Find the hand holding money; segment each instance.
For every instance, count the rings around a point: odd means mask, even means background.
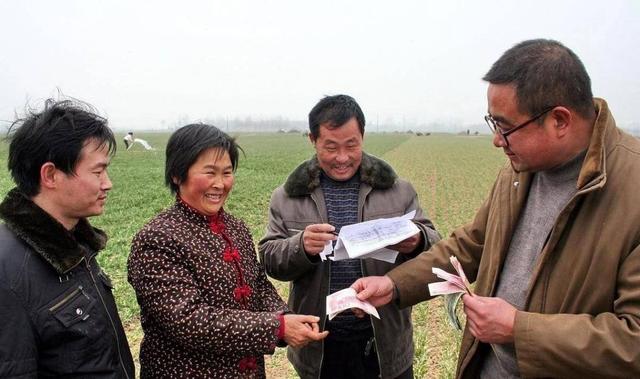
[[[334,293],[326,297],[326,312],[331,320],[339,313],[345,310],[355,308],[360,309],[365,312],[374,316],[379,319],[380,317],[375,307],[367,301],[359,300],[356,295],[356,291],[350,287]]]
[[[450,323],[456,330],[462,330],[461,324],[457,316],[456,311],[457,305],[460,299],[465,293],[473,296],[470,285],[461,265],[455,256],[451,256],[450,261],[458,275],[451,274],[439,268],[432,268],[432,272],[438,277],[445,280],[445,282],[440,282],[432,283],[428,285],[430,296],[444,295],[446,313]]]

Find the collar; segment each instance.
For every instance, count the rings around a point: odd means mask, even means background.
[[[580,189],[594,185],[604,185],[606,178],[606,155],[615,148],[619,141],[621,136],[614,119],[605,100],[598,98],[594,98],[594,104],[596,111],[596,117],[590,142],[585,158],[578,177],[577,188]]]
[[[605,100],[600,98],[594,98],[594,105],[596,112],[596,116],[591,137],[577,180],[576,189],[581,193],[601,188],[606,184],[607,175],[606,170],[606,157],[620,143],[622,136],[622,132],[618,128]],[[523,172],[521,173],[516,173],[519,178],[519,183],[527,188],[534,175],[532,172]]]
[[[315,154],[311,159],[300,164],[290,175],[287,179],[284,185],[285,192],[292,197],[297,197],[310,195],[320,184],[320,179],[321,169]],[[370,185],[374,189],[382,190],[391,188],[397,179],[397,175],[388,163],[372,155],[363,153],[361,164],[359,169],[360,175],[360,182]]]
[[[0,205],[0,217],[6,224],[9,229],[47,262],[60,274],[66,273],[78,264],[85,255],[84,245],[96,252],[103,249],[106,245],[107,237],[104,232],[91,226],[85,218],[80,219],[74,229],[70,231],[46,212],[35,204],[25,195],[15,187],[7,195]]]
[[[210,216],[205,215],[187,203],[178,195],[176,197],[176,207],[189,219],[195,222],[200,223],[206,223],[213,232],[218,233],[222,232],[225,228],[226,213],[222,207],[216,215]]]

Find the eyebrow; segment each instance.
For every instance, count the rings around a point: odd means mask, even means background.
[[[110,164],[110,162],[99,162],[92,166],[92,169],[101,168],[107,168]]]
[[[328,139],[330,140],[325,140],[324,144],[340,144],[340,142],[332,140]],[[353,137],[349,139],[345,141],[343,142],[345,143],[350,143],[357,142],[357,137]]]
[[[214,164],[207,164],[203,167],[206,169],[215,169],[219,167]],[[229,165],[221,168],[223,169],[221,170],[226,170],[234,168],[233,167],[233,165]]]
[[[488,112],[489,116],[496,122],[505,124],[508,126],[514,127],[516,125],[503,117],[501,116],[496,116]]]

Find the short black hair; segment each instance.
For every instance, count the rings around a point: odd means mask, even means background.
[[[326,96],[317,103],[309,113],[309,127],[310,135],[314,140],[318,138],[320,125],[328,123],[331,128],[340,127],[354,117],[358,123],[361,135],[364,135],[365,121],[365,117],[358,103],[351,96],[340,94],[342,95]]]
[[[590,78],[582,62],[574,52],[557,41],[545,39],[534,39],[521,42],[508,50],[494,63],[483,79],[492,84],[511,84],[515,86],[519,112],[532,115],[543,111],[547,108],[560,105],[572,108],[585,118],[592,118],[595,114]]]
[[[81,151],[89,140],[95,140],[99,147],[108,146],[108,151],[111,156],[116,152],[116,143],[114,135],[109,127],[106,119],[98,115],[93,107],[87,103],[73,99],[61,100],[47,99],[44,105],[44,110],[38,112],[28,108],[25,117],[17,120],[9,127],[8,137],[10,141],[8,163],[8,168],[19,190],[27,196],[32,197],[40,193],[40,170],[43,164],[50,162],[66,174],[74,174],[76,166],[81,158]]]
[[[165,176],[165,183],[169,188],[173,194],[178,193],[180,183],[186,181],[189,169],[197,160],[201,153],[211,148],[219,148],[225,151],[229,154],[234,173],[238,165],[239,151],[243,151],[234,139],[213,125],[203,124],[189,124],[178,129],[171,135],[167,144],[166,153]],[[178,178],[179,183],[174,183],[173,178]]]

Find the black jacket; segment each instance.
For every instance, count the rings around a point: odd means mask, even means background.
[[[134,378],[134,364],[112,293],[112,284],[95,259],[98,251],[104,248],[107,235],[92,226],[83,218],[71,233],[15,188],[9,193],[0,206],[0,216],[6,224],[0,226],[0,377],[21,378],[49,377],[68,378]]]

